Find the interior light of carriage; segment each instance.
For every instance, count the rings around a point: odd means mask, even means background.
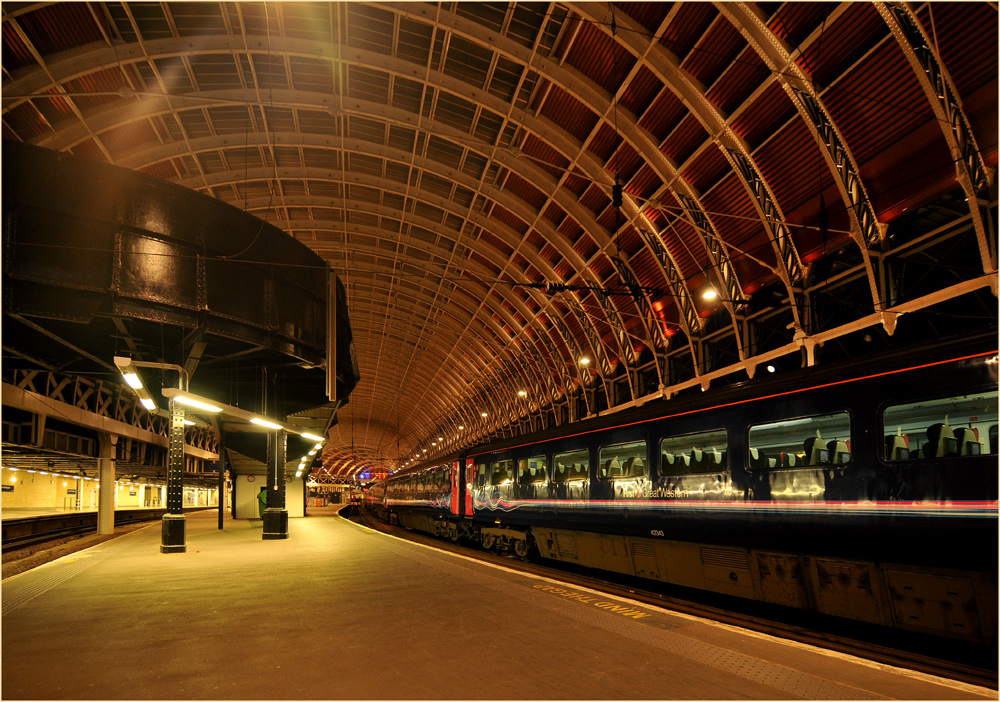
[[[283,427],[281,425],[256,417],[252,417],[250,420],[251,423],[268,428],[273,429],[280,429]]]
[[[177,394],[173,396],[174,400],[182,404],[206,411],[213,412],[221,412],[222,408],[201,401],[181,394]]]

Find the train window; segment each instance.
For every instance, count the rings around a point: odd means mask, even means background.
[[[554,458],[553,481],[558,483],[587,480],[589,476],[589,453],[586,449],[569,453],[557,454]]]
[[[851,460],[851,423],[847,411],[831,414],[787,420],[754,426],[749,429],[749,467],[754,470],[770,468],[775,469],[787,469],[821,465],[843,465]]]
[[[727,463],[727,445],[728,439],[726,429],[665,438],[660,442],[660,475],[680,475],[725,471]]]
[[[899,461],[992,454],[997,454],[996,429],[998,422],[998,395],[994,392],[990,392],[921,401],[916,403],[888,406],[883,412],[883,457],[889,461]]]
[[[490,485],[497,486],[513,482],[513,462],[510,460],[501,460],[503,461],[494,462],[491,466]]]
[[[545,456],[538,456],[520,460],[518,468],[518,483],[523,485],[528,484],[547,483],[547,462]]]
[[[599,453],[599,465],[600,477],[611,480],[644,477],[646,473],[646,442],[636,442],[605,447],[601,447]]]

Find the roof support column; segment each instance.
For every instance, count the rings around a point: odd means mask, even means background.
[[[267,496],[267,506],[263,514],[263,540],[288,539],[288,513],[285,507],[285,482],[284,469],[286,461],[287,433],[283,428],[275,431],[269,431],[267,435],[268,451]]]
[[[178,553],[186,551],[185,534],[186,518],[183,513],[184,440],[184,408],[171,397],[169,401],[170,421],[170,429],[168,451],[167,494],[166,500],[167,512],[163,517],[161,524],[161,553]]]
[[[100,456],[98,460],[99,478],[98,523],[98,535],[111,535],[114,530],[115,474],[115,454],[118,435],[107,432],[101,432],[99,436]]]

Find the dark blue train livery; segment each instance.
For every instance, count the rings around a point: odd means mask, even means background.
[[[988,338],[829,368],[817,367],[643,406],[532,435],[486,445],[393,476],[368,490],[365,505],[382,519],[454,540],[467,539],[488,549],[530,555],[882,625],[995,645],[997,634],[998,414],[996,338]]]

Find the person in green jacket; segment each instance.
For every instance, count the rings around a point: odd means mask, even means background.
[[[267,487],[261,487],[258,494],[259,510],[259,515],[262,519],[264,511],[267,509]]]

